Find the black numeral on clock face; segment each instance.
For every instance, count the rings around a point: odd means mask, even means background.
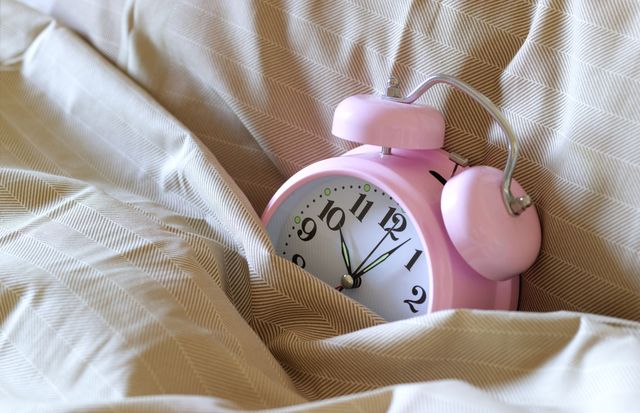
[[[350,211],[361,223],[366,215],[373,205],[372,201],[367,200],[362,209],[360,209],[362,205],[366,198],[366,195],[361,193],[356,201]]]
[[[401,232],[405,230],[407,225],[406,218],[401,214],[396,212],[396,208],[390,207],[389,208],[387,213],[384,217],[378,224],[386,231],[390,231],[390,237],[396,242],[399,238],[393,233],[397,232]],[[389,221],[392,221],[392,223],[388,228]]]
[[[423,287],[419,286],[420,285],[415,285],[411,291],[413,296],[418,297],[415,299],[409,299],[402,301],[409,306],[411,313],[417,313],[418,311],[414,305],[417,304],[423,304],[426,300],[427,294]]]
[[[305,268],[306,266],[306,262],[302,256],[298,254],[294,254],[292,258],[292,262],[294,262],[294,263],[302,268]]]
[[[315,222],[312,218],[305,218],[301,223],[301,228],[297,232],[298,237],[303,241],[308,241],[312,239],[315,235],[317,230],[317,226]]]
[[[338,207],[333,207],[335,201],[328,200],[326,205],[318,216],[323,222],[326,217],[326,224],[331,230],[336,231],[344,225],[346,217],[345,216],[344,210]]]
[[[415,252],[409,261],[405,266],[406,269],[410,271],[423,252],[422,250],[415,249]]]

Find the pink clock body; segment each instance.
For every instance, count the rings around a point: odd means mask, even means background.
[[[492,281],[477,273],[460,255],[448,237],[441,211],[441,195],[444,187],[443,180],[450,180],[455,169],[458,175],[463,169],[451,161],[444,150],[414,150],[394,149],[391,155],[381,155],[379,147],[364,145],[339,157],[322,160],[303,169],[294,175],[278,190],[263,213],[262,219],[277,249],[288,229],[292,229],[294,239],[296,234],[294,221],[297,213],[289,202],[297,203],[296,194],[327,178],[341,176],[354,178],[371,184],[390,195],[398,204],[409,222],[415,227],[422,249],[428,270],[424,272],[422,281],[428,294],[427,299],[419,311],[402,314],[386,311],[387,303],[363,303],[389,320],[409,317],[444,309],[459,308],[514,310],[517,306],[519,286],[519,277],[513,277],[503,281]],[[383,288],[376,285],[375,273],[362,276],[362,288]],[[342,261],[338,250],[326,251],[325,262]],[[331,287],[339,283],[340,273],[335,273],[335,282],[324,279]],[[398,272],[391,277],[404,277],[404,269]],[[404,300],[396,300],[401,308],[405,306]],[[294,255],[292,250],[286,258],[292,259]],[[354,261],[365,257],[352,257]],[[335,239],[338,244],[338,234],[334,234]],[[383,218],[380,213],[376,221]],[[384,262],[379,269],[384,270]],[[390,267],[387,271],[397,271]],[[349,204],[343,209],[348,211]]]
[[[518,149],[515,133],[502,113],[483,95],[464,82],[447,75],[435,75],[424,82],[405,98],[398,97],[397,82],[390,81],[386,96],[355,95],[344,99],[335,110],[332,131],[334,135],[363,145],[341,156],[316,162],[295,174],[277,191],[264,212],[262,219],[278,253],[299,265],[329,285],[363,304],[390,321],[452,308],[515,310],[517,306],[520,274],[534,263],[541,245],[541,230],[536,210],[531,199],[513,178]],[[504,171],[486,166],[464,167],[466,160],[443,151],[445,124],[441,113],[432,107],[412,103],[436,83],[445,83],[467,94],[487,110],[502,129],[508,140],[509,153]]]

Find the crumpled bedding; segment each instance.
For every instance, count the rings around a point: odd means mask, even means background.
[[[364,411],[635,411],[640,404],[640,148],[636,138],[640,9],[633,3],[619,1],[593,10],[580,2],[512,2],[494,1],[386,2],[208,1],[1,1],[0,19],[0,410],[13,411]],[[347,95],[380,91],[391,72],[413,86],[433,72],[451,73],[474,85],[500,106],[522,140],[522,153],[515,177],[534,196],[543,225],[543,250],[535,265],[522,276],[519,312],[448,310],[391,324],[276,255],[258,216],[283,179],[313,161],[342,153],[354,146],[330,135],[332,108]],[[456,92],[440,87],[424,100],[441,108],[447,117],[447,148],[468,156],[473,162],[501,166],[507,153],[499,131],[482,111]]]

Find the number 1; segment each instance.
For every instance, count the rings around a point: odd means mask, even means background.
[[[414,254],[407,264],[405,266],[406,269],[410,271],[420,256],[423,252],[423,251],[416,249]]]

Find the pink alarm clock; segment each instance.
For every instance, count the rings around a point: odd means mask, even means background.
[[[532,265],[540,250],[541,232],[538,217],[530,198],[512,177],[518,150],[514,132],[505,118],[489,99],[462,81],[446,75],[434,75],[406,97],[400,97],[397,81],[390,80],[386,96],[360,95],[352,96],[341,102],[335,110],[332,132],[338,137],[365,144],[339,157],[322,160],[303,169],[287,180],[270,201],[262,218],[278,254],[302,267],[316,277],[391,321],[451,308],[467,308],[513,310],[517,308],[520,273]],[[509,157],[504,171],[486,166],[467,167],[467,162],[461,156],[444,152],[444,118],[435,108],[412,103],[436,83],[444,83],[461,90],[482,105],[502,128],[509,142]]]

